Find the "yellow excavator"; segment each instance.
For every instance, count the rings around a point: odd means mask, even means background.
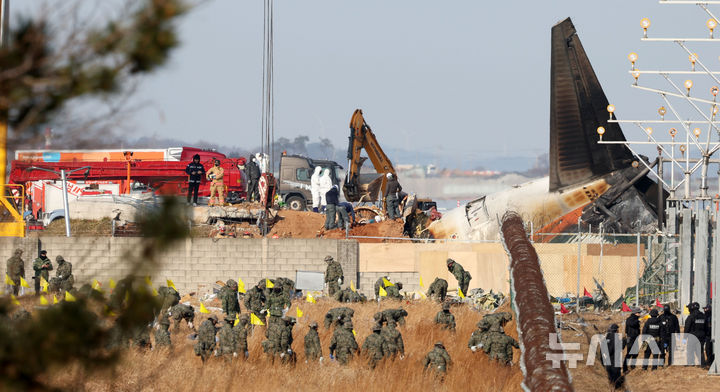
[[[347,156],[349,161],[347,175],[343,186],[343,190],[346,200],[353,202],[375,202],[383,197],[377,193],[384,193],[387,181],[386,173],[396,174],[392,164],[380,146],[370,126],[366,123],[361,109],[356,109],[351,118],[349,143]],[[373,165],[376,173],[359,173],[364,161],[369,158]],[[364,148],[369,157],[362,157],[361,153]]]
[[[365,120],[361,109],[356,109],[351,118],[349,143],[347,156],[348,160],[348,170],[343,186],[343,191],[347,201],[360,203],[355,209],[356,213],[363,219],[371,219],[378,215],[385,216],[387,204],[383,201],[381,209],[372,204],[364,205],[362,203],[374,203],[382,199],[387,183],[387,173],[397,174],[390,160],[384,152],[371,129]],[[427,210],[436,205],[433,201],[426,199],[417,199],[412,193],[405,198],[401,198],[400,208],[405,219],[417,210],[422,211]],[[375,173],[361,173],[361,167],[368,158],[375,168]],[[366,151],[367,157],[361,156],[362,150]]]

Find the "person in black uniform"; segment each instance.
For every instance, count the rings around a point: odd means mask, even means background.
[[[625,323],[625,332],[627,340],[627,353],[623,362],[623,371],[626,372],[628,371],[628,362],[633,361],[631,367],[635,369],[635,362],[637,358],[638,354],[631,354],[632,348],[637,338],[640,334],[640,328],[639,313],[636,311],[630,314]]]
[[[403,190],[396,177],[391,173],[387,173],[387,179],[386,188],[384,193],[383,198],[386,203],[386,206],[388,219],[393,220],[397,218],[401,218],[402,215],[399,209],[399,193]]]
[[[193,205],[197,205],[199,187],[202,179],[205,175],[205,171],[204,167],[200,162],[200,156],[197,154],[195,154],[191,163],[187,165],[185,171],[189,176],[188,180],[188,184],[187,203],[190,204],[192,195]]]
[[[248,201],[259,201],[259,191],[258,187],[259,181],[260,175],[261,177],[260,169],[254,157],[250,156],[245,166],[245,173],[247,181],[247,188],[246,197]]]
[[[706,361],[707,365],[711,365],[714,361],[714,345],[711,327],[712,323],[711,309],[711,305],[709,304],[703,308],[705,316],[706,332],[705,337],[706,335],[705,349]]]
[[[666,353],[668,358],[668,366],[672,365],[673,361],[672,340],[672,335],[680,332],[678,317],[672,313],[669,305],[665,304],[663,308],[663,312],[659,317],[661,326],[660,329],[660,337],[661,339],[660,346],[662,353],[661,359],[664,365],[665,361]]]
[[[684,333],[693,335],[698,339],[700,346],[700,361],[701,366],[705,366],[706,364],[705,356],[703,350],[705,342],[706,332],[706,321],[705,316],[700,310],[698,302],[693,302],[688,306],[690,313],[685,322],[684,329]],[[688,350],[688,364],[692,363],[694,355],[693,350]]]
[[[615,345],[617,340],[621,339],[618,333],[619,328],[617,324],[611,324],[606,335],[606,343],[608,347],[609,365],[604,365],[610,382],[614,389],[619,389],[623,387],[624,382],[624,378],[622,377],[620,365],[614,362],[615,354]],[[626,339],[622,339],[620,347],[626,343]]]
[[[660,322],[657,309],[652,309],[650,312],[650,317],[645,323],[643,327],[642,334],[651,336],[657,345],[661,348],[660,341]],[[649,341],[644,353],[644,358],[646,361],[652,356],[653,361],[657,361],[660,357],[660,353],[656,354],[652,354],[651,348]],[[646,370],[648,366],[647,362],[643,364],[643,370]],[[653,370],[657,369],[657,364],[653,362],[652,369]],[[662,349],[659,350],[662,352]]]

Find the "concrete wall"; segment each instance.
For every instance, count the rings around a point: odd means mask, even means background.
[[[509,262],[501,243],[481,243],[475,244],[453,243],[421,244],[364,244],[360,245],[360,288],[366,292],[372,292],[375,280],[384,275],[388,275],[391,280],[403,282],[403,290],[410,292],[420,290],[418,278],[422,277],[425,290],[436,277],[446,279],[449,284],[449,290],[457,290],[457,280],[447,271],[446,258],[452,258],[462,265],[473,277],[470,283],[470,289],[477,288],[505,292],[509,292]],[[595,288],[593,278],[604,283],[606,291],[613,301],[628,287],[636,284],[636,258],[637,249],[635,244],[604,245],[602,258],[598,244],[581,245],[580,288],[586,287],[590,292]],[[577,282],[577,244],[534,244],[540,259],[548,289],[551,294],[559,296],[568,292],[575,294]],[[641,258],[645,253],[644,247],[641,247]]]
[[[295,280],[296,270],[325,272],[324,256],[331,255],[342,264],[346,279],[346,286],[352,281],[357,282],[358,270],[358,246],[357,241],[305,239],[226,239],[215,242],[211,239],[187,239],[180,242],[170,250],[160,255],[156,270],[149,270],[150,265],[142,263],[142,238],[84,237],[42,237],[20,239],[0,238],[0,255],[10,256],[14,248],[23,247],[27,278],[32,276],[32,260],[37,256],[39,249],[46,249],[50,258],[54,261],[56,255],[61,255],[73,264],[73,272],[79,285],[97,278],[105,287],[110,278],[117,280],[133,271],[133,261],[139,261],[137,275],[152,275],[155,285],[165,285],[165,279],[172,279],[181,292],[194,291],[209,291],[214,281],[241,278],[248,287],[265,277],[288,277]]]
[[[342,263],[345,275],[345,286],[355,283],[359,290],[372,297],[374,281],[386,274],[391,280],[404,283],[403,291],[425,290],[437,276],[448,281],[450,290],[457,290],[457,281],[446,269],[446,258],[453,258],[472,274],[470,288],[509,292],[508,259],[500,243],[465,244],[460,243],[426,244],[359,244],[353,240],[307,239],[225,239],[217,241],[196,238],[181,241],[170,250],[160,255],[158,267],[153,271],[141,262],[136,274],[151,275],[156,285],[165,284],[165,279],[172,279],[180,291],[209,291],[214,281],[241,278],[248,287],[263,278],[285,276],[294,279],[297,270],[325,272],[326,266],[323,260],[326,255],[331,255]],[[14,248],[23,247],[26,264],[26,276],[32,276],[32,262],[40,249],[46,249],[54,263],[55,255],[61,254],[72,263],[76,280],[80,284],[97,279],[105,286],[111,277],[116,280],[133,271],[133,260],[144,260],[140,255],[144,241],[139,238],[87,237],[41,237],[37,238],[0,238],[0,256],[10,257]],[[603,282],[608,295],[614,300],[628,287],[636,284],[636,245],[604,245],[602,258],[598,245],[581,245],[580,286],[592,291],[594,287],[593,278]],[[548,289],[552,295],[562,295],[567,292],[575,293],[577,278],[577,244],[536,244]],[[420,277],[424,283],[424,289],[419,286]]]

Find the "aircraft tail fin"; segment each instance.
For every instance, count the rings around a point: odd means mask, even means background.
[[[582,45],[571,20],[568,18],[552,27],[550,125],[550,191],[555,191],[578,184],[628,166],[634,158],[628,148],[622,145],[598,144],[597,127],[602,126],[606,129],[603,139],[617,141],[626,140],[619,125],[615,123],[608,123],[609,116],[607,110],[608,101]]]

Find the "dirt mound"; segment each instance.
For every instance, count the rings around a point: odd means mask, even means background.
[[[279,238],[313,238],[317,237],[324,223],[325,216],[314,212],[302,211],[280,210],[278,213],[277,219],[269,233],[268,237],[272,238],[276,236]]]
[[[386,237],[393,238],[408,237],[403,235],[403,222],[399,220],[395,221],[385,221],[356,226],[350,230],[349,236],[372,237]],[[337,239],[345,238],[345,231],[340,229],[328,231],[323,233],[322,237]],[[402,240],[388,240],[368,238],[356,238],[360,242],[368,243],[379,242],[406,242]]]

